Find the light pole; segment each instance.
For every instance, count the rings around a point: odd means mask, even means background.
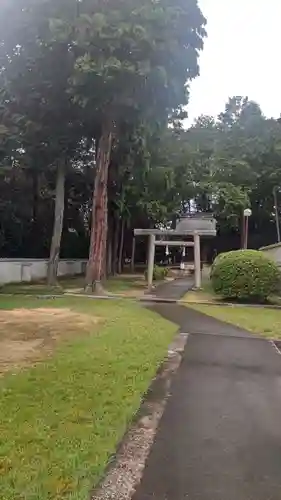
[[[249,216],[250,218],[252,214],[252,210],[250,209],[245,209],[243,214],[244,218],[244,241],[243,248],[246,249],[248,248],[248,243],[249,225]]]

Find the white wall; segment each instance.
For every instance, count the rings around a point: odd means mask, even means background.
[[[276,244],[265,247],[260,248],[261,251],[265,253],[265,254],[276,262],[279,267],[281,267],[281,243],[277,244]]]
[[[34,260],[28,259],[0,259],[0,284],[27,282],[43,279],[47,277],[47,272],[48,260],[38,259]],[[59,276],[70,276],[84,274],[85,272],[87,261],[85,260],[62,260],[59,262],[58,273]]]

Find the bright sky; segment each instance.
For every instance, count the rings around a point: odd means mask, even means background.
[[[200,76],[192,83],[190,103],[188,107],[189,123],[200,114],[216,115],[222,111],[229,96],[238,95],[247,96],[260,104],[265,115],[279,117],[281,113],[281,0],[199,0],[200,7],[208,22],[207,26],[208,38],[205,42],[204,50],[200,58]]]

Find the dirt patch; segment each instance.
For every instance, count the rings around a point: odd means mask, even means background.
[[[99,318],[75,312],[68,309],[37,308],[39,309],[17,309],[10,311],[0,311],[0,373],[19,368],[36,362],[51,354],[55,348],[59,340],[67,339],[83,332],[88,332],[92,331],[94,326],[99,322]]]

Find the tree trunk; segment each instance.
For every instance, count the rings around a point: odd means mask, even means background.
[[[123,269],[123,259],[124,241],[125,222],[125,221],[126,220],[122,219],[121,229],[120,240],[119,250],[118,263],[118,273],[121,274]]]
[[[38,232],[42,228],[39,228],[38,223],[39,203],[40,199],[39,194],[39,171],[35,168],[31,170],[32,186],[32,219],[31,240],[31,244],[33,252],[33,257],[37,257],[40,256],[40,241],[38,238]]]
[[[136,243],[136,239],[133,235],[132,243],[132,247],[131,260],[131,272],[134,273],[135,271],[135,257]]]
[[[32,214],[32,218],[33,226],[37,228],[38,219],[38,215],[39,195],[39,176],[38,171],[34,169],[31,174],[32,176],[32,181],[33,201]]]
[[[113,250],[112,269],[113,274],[115,275],[117,273],[118,253],[119,238],[120,226],[120,219],[119,214],[118,214],[115,219],[114,235]]]
[[[64,211],[65,182],[65,163],[60,163],[57,168],[56,188],[55,207],[55,215],[53,229],[53,233],[51,245],[50,256],[48,266],[48,272],[47,279],[48,285],[53,286],[57,285],[57,275],[60,252],[61,240],[63,227]]]
[[[107,123],[103,128],[102,134],[99,142],[96,167],[95,183],[93,197],[92,220],[90,248],[86,277],[85,289],[89,292],[91,291],[102,294],[103,290],[101,282],[104,270],[104,259],[106,259],[107,225],[107,212],[108,198],[107,194],[108,176],[108,171],[111,153],[112,139],[112,124]]]
[[[107,274],[108,276],[112,275],[112,234],[111,232],[108,238],[107,251]]]

